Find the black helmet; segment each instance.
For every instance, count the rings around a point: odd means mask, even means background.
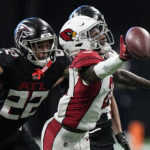
[[[87,16],[93,18],[97,19],[96,20],[105,22],[103,14],[101,14],[101,12],[99,10],[92,6],[87,5],[84,5],[80,6],[72,12],[70,16],[69,15],[69,19],[73,18],[73,17],[82,15]]]
[[[33,17],[25,19],[18,24],[14,32],[14,38],[15,44],[16,46],[27,59],[34,64],[40,66],[44,66],[50,59],[53,61],[55,61],[55,51],[57,47],[57,38],[53,30],[49,24],[45,21],[39,18]],[[43,42],[45,41],[49,41],[51,46],[50,47],[50,48],[45,51],[43,51],[41,50],[40,52],[46,53],[46,57],[42,59],[39,59],[36,55],[35,53],[38,51],[39,53],[38,43]]]

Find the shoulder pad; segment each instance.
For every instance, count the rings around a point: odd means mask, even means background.
[[[64,56],[64,52],[62,50],[58,49],[56,51],[56,57],[63,56]]]
[[[80,51],[79,53],[72,63],[70,67],[74,67],[78,69],[82,67],[87,67],[98,63],[102,61],[104,61],[104,57],[103,59],[97,52],[90,50],[83,50],[85,51]]]

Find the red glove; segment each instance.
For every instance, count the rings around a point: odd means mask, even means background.
[[[120,38],[120,52],[119,56],[121,60],[126,61],[130,59],[131,57],[130,53],[128,52],[125,44],[124,43],[123,35],[121,35]]]

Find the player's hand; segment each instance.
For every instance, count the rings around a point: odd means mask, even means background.
[[[123,35],[121,35],[120,38],[120,52],[119,56],[121,60],[126,61],[131,58],[131,56],[129,52],[128,52],[125,44],[124,43]]]
[[[125,135],[122,131],[122,134],[121,132],[115,135],[115,136],[118,142],[124,149],[125,150],[131,150],[131,149]]]

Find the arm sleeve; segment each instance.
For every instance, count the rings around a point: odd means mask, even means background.
[[[120,59],[118,55],[111,53],[113,54],[108,55],[110,56],[107,60],[100,62],[94,66],[94,70],[96,75],[101,79],[102,79],[111,74],[112,74],[124,64],[124,62]]]

